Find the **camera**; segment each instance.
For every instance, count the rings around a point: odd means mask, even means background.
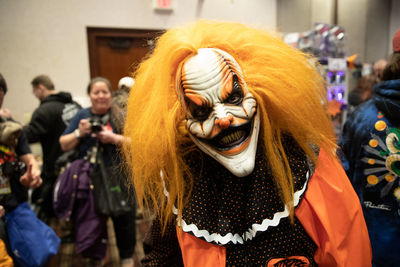
[[[107,113],[106,115],[100,116],[93,116],[89,118],[89,121],[91,125],[91,132],[94,133],[98,133],[102,131],[102,126],[107,124],[109,120],[109,117]]]

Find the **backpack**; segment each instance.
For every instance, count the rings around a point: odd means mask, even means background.
[[[27,202],[23,202],[10,212],[5,213],[5,221],[10,244],[15,260],[21,267],[37,267],[44,266],[48,260],[48,259],[57,254],[57,253],[61,240],[51,228],[40,220],[31,209]]]

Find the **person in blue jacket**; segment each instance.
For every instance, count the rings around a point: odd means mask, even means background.
[[[372,98],[358,107],[348,118],[344,126],[342,135],[339,144],[342,148],[344,154],[343,163],[347,173],[358,195],[361,202],[372,245],[373,257],[373,266],[399,266],[400,256],[399,252],[400,246],[400,128],[400,28],[393,38],[393,53],[383,72],[382,81],[374,87],[375,92]]]

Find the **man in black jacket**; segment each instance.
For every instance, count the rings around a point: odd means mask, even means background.
[[[43,160],[42,173],[43,185],[32,193],[32,202],[36,204],[39,208],[39,217],[45,221],[54,215],[52,208],[52,188],[57,175],[55,171],[55,165],[56,159],[63,153],[58,140],[69,121],[76,113],[80,108],[79,104],[73,101],[70,93],[64,92],[56,92],[54,85],[50,78],[46,75],[39,75],[33,79],[31,83],[32,87],[33,93],[40,101],[39,107],[34,111],[29,124],[25,126],[23,130],[27,137],[30,143],[40,142],[42,148]]]

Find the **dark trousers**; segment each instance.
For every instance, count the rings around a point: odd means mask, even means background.
[[[132,212],[126,213],[116,217],[112,217],[116,239],[117,246],[119,250],[119,254],[121,259],[132,258],[136,242],[136,211],[133,207]]]

